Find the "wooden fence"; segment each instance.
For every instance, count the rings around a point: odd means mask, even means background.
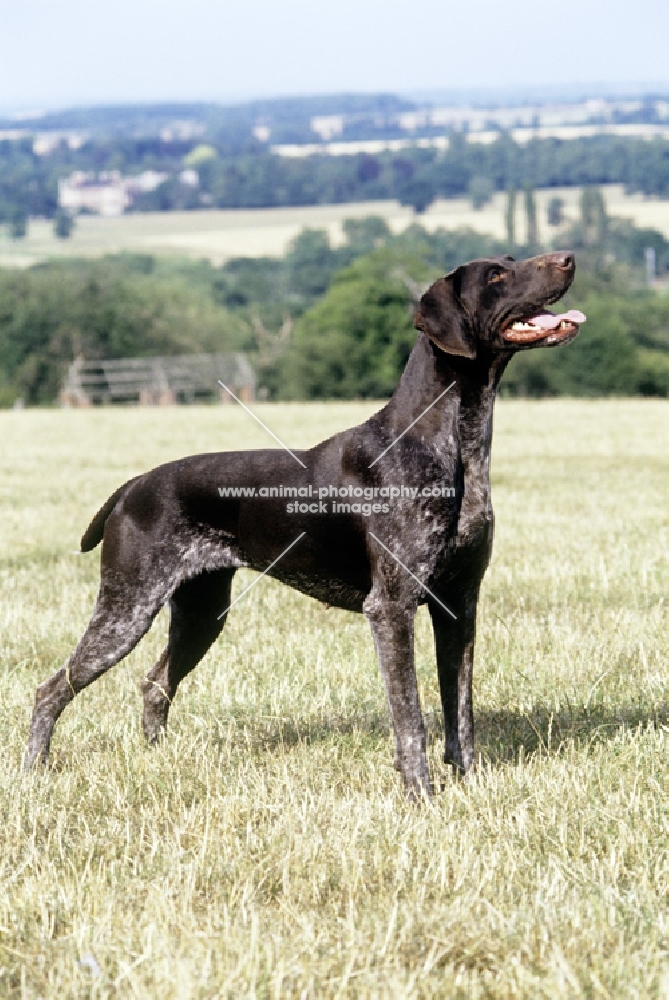
[[[248,359],[242,354],[214,354],[89,361],[78,359],[71,364],[61,390],[59,398],[62,406],[85,406],[109,404],[129,404],[158,405],[201,402],[219,399],[223,402],[232,402],[232,397],[218,382],[222,382],[244,402],[254,400],[256,393],[256,377]]]

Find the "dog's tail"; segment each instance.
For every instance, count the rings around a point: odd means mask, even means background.
[[[125,494],[130,486],[141,477],[137,476],[128,481],[116,490],[109,498],[95,515],[81,539],[80,547],[82,552],[87,552],[93,550],[102,540],[106,521],[118,502]]]

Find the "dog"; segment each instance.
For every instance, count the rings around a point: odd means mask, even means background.
[[[469,262],[434,283],[421,298],[413,321],[419,335],[391,401],[364,423],[336,435],[307,451],[265,450],[195,455],[162,465],[125,483],[104,504],[81,539],[83,553],[102,543],[100,591],[89,624],[68,662],[37,689],[25,761],[26,768],[47,759],[54,725],[72,698],[128,654],[146,633],[160,608],[169,601],[171,615],[167,646],[143,682],[143,728],[149,742],[161,737],[180,681],[197,665],[223,628],[231,602],[231,584],[237,568],[246,567],[268,574],[329,605],[364,613],[370,624],[387,696],[395,744],[395,765],[412,800],[432,793],[414,662],[414,618],[419,605],[427,603],[434,631],[445,735],[445,761],[464,774],[474,763],[472,672],[478,594],[491,555],[493,524],[489,471],[494,401],[500,378],[512,356],[520,350],[565,344],[575,338],[585,317],[577,309],[557,316],[547,310],[571,285],[575,270],[574,255],[560,251],[519,262],[510,256]]]

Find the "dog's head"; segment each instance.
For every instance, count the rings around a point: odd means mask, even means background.
[[[575,271],[574,255],[570,253],[560,252],[541,255],[524,261],[516,261],[511,257],[477,260],[461,266],[434,283],[423,295],[415,315],[414,326],[426,334],[434,344],[447,353],[473,359],[481,348],[510,352],[533,347],[557,346],[575,339],[585,316],[577,310],[555,315],[546,308],[562,297],[572,283]]]

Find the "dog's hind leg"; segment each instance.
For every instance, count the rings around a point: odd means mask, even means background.
[[[28,744],[24,759],[24,768],[29,769],[38,761],[46,761],[54,727],[61,713],[77,694],[126,656],[130,652],[149,629],[157,613],[169,595],[169,587],[166,583],[160,587],[148,588],[142,585],[138,577],[132,585],[117,575],[103,573],[97,601],[89,623],[77,647],[64,666],[37,688]]]
[[[229,606],[234,568],[203,573],[181,584],[170,599],[170,626],[167,646],[142,683],[144,703],[143,720],[144,733],[149,742],[157,741],[166,727],[169,708],[180,682],[200,661],[222,630]]]

